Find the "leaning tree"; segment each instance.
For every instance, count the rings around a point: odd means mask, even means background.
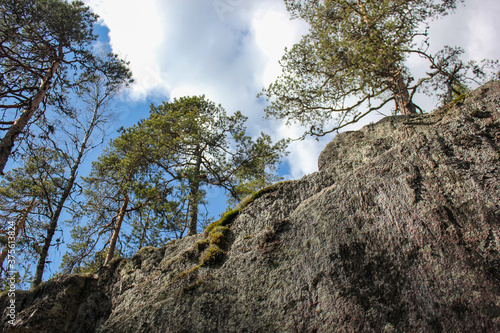
[[[271,103],[266,110],[266,116],[285,120],[289,123],[297,123],[309,127],[305,135],[321,136],[338,130],[357,121],[371,112],[379,110],[392,101],[395,113],[407,115],[416,113],[419,108],[412,100],[418,89],[427,85],[441,85],[448,89],[447,97],[471,79],[485,80],[485,68],[496,63],[475,63],[463,64],[458,57],[460,49],[446,48],[434,55],[428,53],[428,21],[444,15],[455,9],[459,0],[284,0],[291,15],[306,21],[310,26],[309,33],[298,43],[285,53],[281,61],[282,73],[275,82],[262,92]],[[416,80],[408,70],[407,59],[412,54],[417,54],[430,61],[430,70],[425,77]],[[333,128],[325,128],[337,114]]]

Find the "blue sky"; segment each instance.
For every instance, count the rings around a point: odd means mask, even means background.
[[[263,121],[265,102],[256,98],[261,89],[268,86],[280,73],[279,61],[286,47],[298,42],[303,34],[307,33],[307,25],[298,20],[290,20],[282,0],[84,0],[101,17],[97,31],[104,46],[129,61],[136,82],[116,101],[115,110],[118,119],[107,129],[112,138],[121,126],[127,127],[148,116],[150,103],[158,104],[176,97],[205,94],[210,100],[221,104],[229,114],[239,110],[249,118],[247,125],[251,135],[257,135],[262,131],[271,134],[275,140],[285,137],[298,137],[303,132],[298,126],[288,127],[276,121]],[[437,50],[446,44],[461,46],[466,50],[465,59],[500,59],[500,47],[497,33],[500,29],[500,0],[468,0],[455,13],[432,23],[430,33],[432,50]],[[312,138],[290,144],[290,154],[282,164],[281,175],[289,179],[296,179],[317,170],[317,159],[320,152],[334,136],[327,136],[317,141]],[[226,202],[222,192],[215,189],[208,192],[207,197],[214,202],[212,214],[216,216],[226,208]],[[438,103],[432,99],[417,96],[416,102],[429,112]],[[416,58],[410,60],[410,66],[414,73],[423,73],[427,68]],[[373,114],[348,130],[353,130],[377,120],[381,117]],[[92,160],[100,154],[99,148],[88,157],[86,166],[79,174],[84,176]],[[63,253],[52,256],[54,263],[59,261]],[[58,265],[48,270],[49,275],[57,270]],[[382,112],[391,114],[389,109]]]

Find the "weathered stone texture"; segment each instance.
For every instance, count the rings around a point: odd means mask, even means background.
[[[319,171],[296,181],[280,183],[257,199],[243,207],[231,225],[225,246],[227,253],[217,265],[197,267],[200,259],[195,244],[207,236],[199,235],[172,242],[159,249],[145,248],[130,259],[115,261],[112,267],[101,270],[95,277],[67,277],[48,282],[35,292],[24,294],[18,321],[12,332],[28,332],[30,327],[37,327],[39,332],[389,332],[500,332],[500,82],[481,87],[463,99],[425,115],[389,117],[354,132],[341,133],[326,147],[319,159]],[[50,325],[41,323],[40,318],[48,318]],[[50,297],[52,306],[43,306]]]

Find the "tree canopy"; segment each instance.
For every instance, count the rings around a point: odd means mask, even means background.
[[[393,100],[394,112],[406,115],[416,113],[419,108],[413,101],[416,91],[431,82],[450,82],[448,86],[451,91],[458,85],[467,83],[465,72],[473,73],[473,79],[483,79],[485,67],[493,63],[463,65],[451,48],[445,48],[436,55],[428,54],[428,22],[455,9],[460,0],[284,0],[292,16],[301,18],[309,23],[310,29],[300,42],[287,51],[281,61],[282,75],[262,93],[272,103],[266,110],[267,117],[284,119],[289,123],[296,122],[308,127],[306,134],[321,136],[353,123],[369,113],[380,109]],[[419,54],[430,61],[430,71],[427,76],[416,80],[409,71],[406,61],[411,53]],[[336,114],[335,123],[331,125],[332,119]],[[327,124],[333,128],[324,129]]]
[[[62,192],[61,186],[64,182],[65,164],[63,154],[53,149],[46,147],[38,147],[32,151],[21,166],[8,171],[0,183],[0,227],[16,244],[17,249],[15,255],[18,265],[17,270],[21,275],[22,282],[27,283],[31,276],[30,269],[31,263],[35,262],[40,253],[42,243],[49,221],[53,216],[56,209],[58,198]],[[0,258],[0,272],[4,269],[3,265],[9,248],[7,239],[2,236],[0,240],[2,251]]]
[[[21,134],[26,134],[30,123],[44,115],[47,105],[64,106],[68,90],[99,71],[113,83],[131,80],[131,74],[125,63],[112,53],[103,58],[98,56],[93,48],[93,44],[97,37],[93,32],[93,26],[97,19],[96,15],[80,1],[67,2],[62,0],[1,0],[0,8],[0,130],[4,132],[3,138],[0,143],[0,174],[13,150],[15,142]]]
[[[246,134],[246,128],[243,123],[248,119],[239,112],[232,115],[227,115],[224,109],[207,100],[203,96],[181,98],[170,103],[165,103],[157,107],[152,107],[151,117],[139,125],[155,140],[151,141],[153,145],[150,151],[155,152],[152,161],[163,169],[176,177],[184,178],[189,188],[189,201],[190,211],[189,234],[195,234],[197,229],[198,206],[200,201],[200,187],[204,185],[220,187],[226,190],[230,197],[239,200],[242,196],[276,180],[269,171],[275,170],[277,164],[285,152],[286,142],[282,140],[273,145],[269,136],[262,133],[255,141]],[[171,154],[162,153],[162,150],[168,150]],[[153,147],[159,142],[161,147]]]
[[[286,153],[287,140],[283,140],[273,143],[269,135],[263,134],[253,140],[246,132],[246,118],[239,111],[229,116],[223,108],[201,96],[180,98],[151,107],[150,116],[131,127],[122,130],[94,164],[90,176],[86,178],[86,204],[78,215],[91,217],[86,226],[78,226],[75,230],[76,242],[70,246],[75,254],[66,257],[66,268],[70,270],[81,263],[89,248],[93,248],[101,234],[111,232],[104,264],[113,258],[122,224],[128,222],[128,232],[123,233],[121,238],[131,244],[142,246],[154,245],[169,240],[164,233],[181,237],[186,233],[192,235],[198,232],[201,213],[200,207],[207,202],[206,193],[211,186],[224,189],[230,198],[237,200],[279,179],[275,172],[279,161]]]

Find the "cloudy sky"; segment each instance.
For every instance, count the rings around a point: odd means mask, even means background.
[[[262,121],[264,102],[255,98],[263,87],[267,87],[280,73],[278,62],[282,55],[285,47],[293,45],[307,32],[307,26],[299,20],[290,20],[281,0],[86,0],[87,4],[101,17],[99,33],[104,40],[109,42],[113,51],[130,61],[136,82],[125,97],[125,101],[120,108],[121,125],[128,126],[148,116],[149,105],[181,96],[205,94],[210,100],[221,104],[230,113],[239,110],[249,117],[248,127],[251,134],[257,134],[262,131],[272,134],[275,139],[291,136],[296,137],[302,133],[299,128],[289,128],[275,121]],[[466,50],[468,59],[500,58],[500,47],[496,33],[500,28],[500,0],[466,0],[456,13],[433,23],[430,31],[432,48],[437,49],[446,44],[463,46]],[[283,168],[288,178],[298,178],[303,175],[317,170],[317,156],[332,136],[318,142],[313,139],[293,143],[290,147],[291,152]],[[437,103],[432,100],[421,102],[431,108]],[[373,116],[356,127],[377,119]],[[422,69],[415,61],[416,70]]]

